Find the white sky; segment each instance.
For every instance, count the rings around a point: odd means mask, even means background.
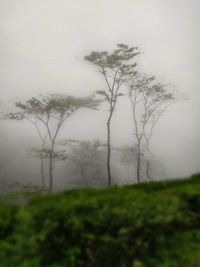
[[[200,0],[77,0],[0,0],[0,99],[6,101],[19,97],[30,96],[48,92],[58,92],[77,95],[84,95],[100,89],[104,86],[103,81],[94,68],[83,61],[83,57],[92,50],[106,50],[113,49],[117,43],[125,43],[139,47],[142,52],[139,62],[139,66],[143,71],[156,75],[161,80],[178,86],[179,91],[188,95],[190,99],[171,108],[165,115],[161,121],[154,137],[154,153],[165,163],[169,176],[184,175],[200,170],[200,124],[199,116],[200,82],[199,78],[200,70],[200,38],[199,34],[200,10]],[[105,138],[105,111],[94,114],[89,113],[77,116],[81,123],[75,123],[69,122],[69,126],[64,135],[75,136],[79,138]],[[132,132],[129,111],[126,101],[122,100],[118,107],[113,125],[115,132],[113,139],[113,143],[130,143],[132,139]]]

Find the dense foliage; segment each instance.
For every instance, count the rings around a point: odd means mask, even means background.
[[[1,201],[0,208],[0,266],[5,267],[46,267],[88,267],[92,266],[99,267],[180,267],[190,267],[200,266],[200,174],[187,179],[172,181],[159,182],[107,189],[94,189],[74,190],[54,195],[31,197],[26,205],[9,204]]]

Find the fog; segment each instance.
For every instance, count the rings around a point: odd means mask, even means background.
[[[41,94],[52,93],[62,93],[77,96],[86,96],[97,90],[103,90],[106,85],[100,74],[96,71],[95,67],[85,62],[83,57],[92,51],[113,50],[118,43],[124,43],[133,46],[138,46],[141,54],[138,58],[138,69],[150,75],[155,75],[159,81],[170,84],[178,90],[179,94],[188,96],[188,100],[179,101],[168,109],[161,118],[153,135],[151,148],[158,166],[155,175],[155,179],[184,177],[200,171],[200,123],[199,116],[200,108],[199,103],[200,95],[199,84],[200,57],[199,14],[200,4],[198,0],[166,0],[95,0],[61,0],[57,1],[49,0],[0,0],[0,98],[3,110],[9,110],[14,101]],[[25,152],[30,148],[38,145],[38,140],[33,128],[28,122],[20,121],[0,121],[1,127],[0,152],[1,182],[29,181],[36,184],[40,183],[38,161],[26,157]],[[107,107],[104,103],[98,111],[80,110],[67,121],[60,134],[58,139],[99,140],[106,142],[106,129]],[[122,97],[117,105],[112,124],[112,145],[117,147],[122,146],[132,146],[134,142],[134,130],[129,103],[127,97]],[[70,182],[77,179],[77,174],[67,162],[60,162],[56,165],[55,174],[55,182],[58,189],[65,189],[71,186]],[[127,173],[122,166],[113,160],[113,174],[120,183],[128,181],[125,177]]]

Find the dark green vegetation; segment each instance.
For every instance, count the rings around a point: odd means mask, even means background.
[[[195,175],[189,179],[172,181],[159,182],[107,189],[89,189],[68,191],[63,193],[54,195],[31,197],[27,205],[21,206],[1,203],[0,208],[0,267],[37,267],[41,266],[56,267],[88,267],[92,266],[99,267],[144,267],[195,267],[200,266],[200,175]]]

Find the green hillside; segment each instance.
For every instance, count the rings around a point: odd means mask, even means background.
[[[1,202],[0,207],[0,267],[7,267],[124,267],[200,267],[200,175],[195,175],[188,179],[172,181],[158,182],[108,189],[87,189],[67,191],[62,193],[45,196],[31,196],[28,205],[22,206],[12,205]]]

